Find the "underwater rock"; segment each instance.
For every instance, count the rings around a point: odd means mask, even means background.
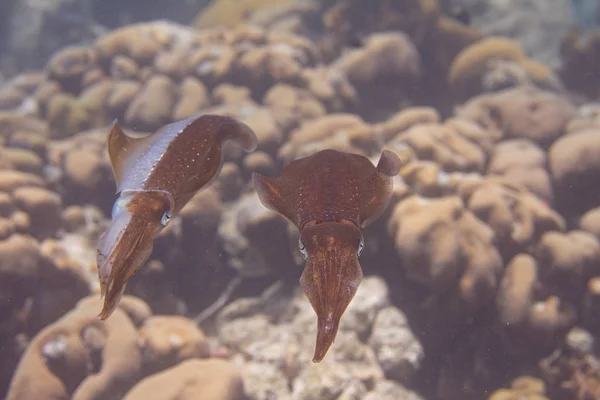
[[[416,338],[408,325],[406,317],[399,310],[394,307],[388,307],[379,311],[373,325],[373,329],[369,341],[385,374],[386,378],[394,380],[406,385],[413,382],[415,374],[420,369],[424,354],[422,346]]]
[[[364,396],[363,400],[393,399],[414,400],[421,400],[425,399],[415,392],[408,389],[396,382],[388,380],[381,380],[383,381],[376,382],[372,390]]]
[[[289,386],[288,378],[283,370],[278,365],[269,363],[259,362],[248,362],[241,367],[241,373],[243,378],[245,390],[251,400],[268,400],[273,398],[285,400],[292,400],[291,393]]]

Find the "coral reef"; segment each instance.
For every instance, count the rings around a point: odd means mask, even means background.
[[[163,20],[120,26],[86,42],[76,41],[44,56],[44,68],[0,78],[0,348],[0,386],[8,391],[8,398],[139,399],[213,398],[218,399],[515,399],[597,399],[600,379],[598,350],[600,290],[600,113],[596,64],[597,31],[570,35],[561,49],[563,64],[557,68],[533,42],[513,41],[497,25],[489,37],[449,10],[447,0],[375,0],[368,9],[358,1],[324,0],[271,6],[271,1],[258,1],[247,15],[231,13],[194,27]],[[303,260],[297,252],[298,233],[283,217],[261,206],[250,179],[253,172],[276,177],[284,164],[324,149],[361,153],[375,163],[384,149],[394,151],[403,161],[387,211],[365,231],[364,278],[340,325],[337,339],[320,365],[311,363],[317,318],[297,286]],[[107,228],[116,191],[105,144],[110,125],[116,119],[133,136],[145,135],[166,123],[208,112],[235,117],[255,130],[259,148],[250,154],[225,144],[223,170],[207,190],[197,194],[157,237],[152,257],[131,281],[121,305],[105,323],[95,319],[100,307],[96,257],[97,240]],[[213,7],[232,7],[229,0],[218,0]]]

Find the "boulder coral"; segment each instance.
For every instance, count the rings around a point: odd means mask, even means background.
[[[101,323],[96,317],[100,299],[91,297],[85,298],[78,302],[74,309],[43,329],[35,336],[22,357],[9,390],[8,399],[28,399],[34,397],[61,399],[113,399],[145,397],[150,389],[155,399],[171,399],[179,393],[193,390],[194,396],[203,393],[212,398],[235,399],[245,399],[243,385],[233,366],[225,360],[208,359],[210,352],[203,333],[193,322],[182,317],[168,316],[162,317],[152,316],[149,307],[142,301],[132,296],[125,296],[110,320]],[[164,385],[164,376],[182,376],[179,385]],[[209,373],[215,374],[208,380]]]
[[[461,117],[475,121],[503,139],[529,139],[544,148],[548,148],[552,143],[562,135],[568,122],[575,115],[575,109],[570,102],[557,94],[528,85],[524,85],[513,88],[506,89],[493,93],[480,95],[471,99],[463,105],[458,113]]]
[[[465,308],[473,310],[482,307],[492,299],[492,295],[496,290],[500,273],[502,269],[502,259],[495,245],[495,232],[466,208],[460,198],[455,196],[439,199],[429,199],[417,196],[412,196],[400,202],[394,209],[388,230],[393,238],[403,269],[407,271],[408,277],[430,288],[440,295],[452,290]]]
[[[75,309],[41,331],[28,347],[19,364],[9,390],[8,399],[15,400],[41,396],[45,398],[66,399],[97,399],[120,398],[141,377],[142,359],[141,353],[136,343],[136,328],[125,310],[121,309],[116,312],[114,319],[105,324],[99,323],[96,317],[98,302],[93,299],[80,301]],[[136,312],[149,312],[145,305],[136,303]]]
[[[524,84],[536,85],[543,88],[560,88],[560,84],[558,79],[550,68],[528,57],[519,43],[513,40],[500,37],[488,37],[479,40],[462,50],[452,61],[448,74],[448,82],[457,101],[463,101],[490,89],[497,90]]]

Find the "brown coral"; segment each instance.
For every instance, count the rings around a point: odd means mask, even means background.
[[[210,354],[207,341],[203,333],[194,322],[183,317],[173,316],[154,316],[145,320],[139,331],[140,341],[145,367],[145,373],[153,373],[171,366],[179,364],[185,360],[193,358],[207,358]]]
[[[448,75],[448,81],[458,101],[462,101],[479,94],[486,89],[499,89],[522,84],[536,84],[542,87],[558,87],[558,81],[550,68],[531,59],[527,56],[519,43],[513,40],[499,37],[490,37],[479,40],[461,51],[453,60]]]
[[[349,52],[337,60],[331,67],[343,74],[356,89],[362,99],[362,106],[359,111],[368,115],[372,115],[377,112],[387,111],[386,106],[398,104],[402,99],[406,99],[408,95],[414,88],[420,74],[420,59],[417,50],[406,35],[398,33],[381,33],[370,36],[365,42],[364,47]]]
[[[556,190],[557,201],[560,208],[572,213],[582,212],[599,205],[599,197],[592,195],[600,190],[597,177],[600,173],[600,142],[598,138],[599,130],[595,127],[574,132],[561,138],[554,143],[548,152],[549,167]]]
[[[530,376],[520,376],[512,381],[509,389],[500,389],[495,391],[487,400],[514,400],[518,399],[527,400],[549,400],[546,396],[546,386],[543,380]]]
[[[503,138],[519,138],[530,139],[544,148],[548,147],[563,133],[568,122],[574,114],[575,110],[569,101],[551,92],[525,85],[519,87],[507,89],[494,93],[481,95],[470,100],[459,110],[458,115],[475,121]]]
[[[472,213],[465,209],[459,197],[450,197],[439,199],[429,199],[413,196],[400,202],[395,208],[388,229],[393,239],[403,267],[411,278],[424,284],[440,294],[455,289],[459,298],[468,308],[475,309],[482,307],[492,298],[498,284],[497,280],[502,266],[501,257],[494,245],[495,235],[491,228],[476,218]]]
[[[122,398],[126,400],[138,400],[147,399],[151,396],[157,400],[209,399],[220,400],[242,400],[246,399],[242,380],[239,374],[231,364],[222,360],[211,359],[213,360],[189,360],[167,370],[144,379],[139,383]]]
[[[96,317],[99,304],[98,298],[81,300],[76,308],[51,325],[42,330],[35,338],[27,349],[17,369],[9,390],[8,399],[14,400],[38,397],[64,399],[97,399],[120,398],[126,389],[131,387],[140,376],[142,359],[140,351],[136,345],[136,329],[124,311],[120,309],[115,312],[113,320],[102,324]]]
[[[545,232],[565,229],[565,222],[561,216],[535,196],[520,187],[503,180],[491,177],[480,181],[466,181],[458,187],[460,195],[465,202],[468,209],[494,229],[498,243],[504,254],[514,254],[525,249],[530,249]]]
[[[498,143],[495,147],[486,172],[490,175],[498,175],[503,177],[506,181],[523,187],[549,204],[554,204],[554,196],[552,183],[550,175],[546,168],[547,159],[546,153],[533,142],[527,139],[517,139],[513,140],[508,140]]]

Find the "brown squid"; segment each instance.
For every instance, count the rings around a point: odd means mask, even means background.
[[[108,151],[116,182],[118,197],[113,206],[111,226],[100,239],[97,253],[98,273],[104,304],[99,318],[103,320],[109,317],[119,303],[128,281],[143,265],[151,254],[155,237],[197,192],[208,185],[220,171],[223,162],[222,145],[225,140],[238,141],[246,152],[252,152],[257,146],[256,134],[248,126],[232,118],[215,115],[200,115],[166,125],[154,133],[141,138],[133,138],[125,134],[116,121],[113,126],[108,137]]]
[[[294,161],[284,167],[279,178],[270,178],[253,173],[253,182],[262,203],[267,207],[281,214],[291,221],[300,230],[299,250],[306,262],[300,281],[301,287],[317,315],[318,321],[316,346],[313,362],[321,362],[335,338],[341,317],[355,294],[363,275],[358,259],[364,246],[361,229],[379,217],[390,202],[393,186],[392,179],[400,170],[400,160],[397,155],[389,151],[383,151],[376,167],[364,156],[332,150],[323,150],[311,156]]]

